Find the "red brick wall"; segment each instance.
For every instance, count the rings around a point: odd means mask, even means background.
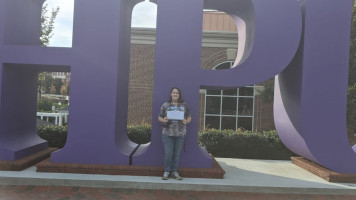
[[[151,44],[132,44],[130,54],[130,72],[129,93],[128,120],[128,124],[135,124],[143,122],[152,123],[152,113],[155,120],[159,111],[152,111],[153,95],[153,89],[154,83],[153,79],[154,71],[154,65],[155,45]],[[226,60],[226,48],[212,48],[202,47],[202,63],[209,58],[209,65],[201,66],[206,69],[210,69],[219,63]],[[203,127],[203,117],[199,121],[199,125]],[[204,107],[200,106],[202,108],[200,114],[201,117]]]
[[[199,122],[198,126],[198,130],[203,130],[204,128],[204,117],[205,101],[205,95],[204,93],[200,93],[199,96],[199,115],[198,124]]]
[[[152,111],[153,93],[153,86],[154,65],[155,45],[151,44],[131,44],[131,57],[129,91],[128,124],[135,124],[143,122],[152,123],[152,114],[155,121],[159,111]],[[264,103],[257,95],[255,98],[255,113],[254,130],[258,131],[261,130],[270,130],[274,129],[273,114],[273,103]],[[226,60],[226,48],[202,47],[202,69],[211,69],[218,64]],[[199,117],[198,121],[200,130],[204,129],[204,104],[205,98],[204,94],[200,94]]]
[[[261,98],[260,96],[255,96],[254,115],[254,131],[259,132],[257,131],[271,130],[275,130],[275,128],[273,116],[273,102],[264,102]]]
[[[145,44],[146,45],[138,44],[132,44],[130,54],[130,72],[129,79],[130,77],[129,87],[128,124],[135,124],[143,122],[151,123],[152,114],[153,91],[154,62],[155,45]]]
[[[216,48],[208,47],[204,47],[202,48],[201,65],[201,69],[211,69],[222,62],[227,61],[226,48]]]

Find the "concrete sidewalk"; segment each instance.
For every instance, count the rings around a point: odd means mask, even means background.
[[[21,185],[44,186],[61,186],[84,187],[109,188],[124,188],[164,190],[206,191],[237,192],[268,193],[320,194],[349,195],[356,195],[356,184],[331,183],[324,180],[303,169],[296,166],[289,161],[255,160],[245,159],[215,158],[226,172],[224,179],[216,179],[186,178],[182,181],[172,180],[163,181],[160,177],[136,176],[108,175],[77,174],[61,173],[51,173],[37,172],[34,166],[19,172],[9,171],[0,171],[0,185]]]

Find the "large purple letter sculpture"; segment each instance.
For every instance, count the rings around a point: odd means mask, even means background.
[[[306,158],[322,165],[334,171],[346,173],[356,173],[356,161],[355,146],[351,149],[348,139],[346,129],[346,100],[348,73],[348,61],[350,38],[350,28],[352,1],[324,1],[320,0],[312,1],[305,1],[301,1],[303,16],[303,35],[302,42],[295,57],[287,69],[278,75],[275,84],[275,96],[274,111],[276,128],[282,140],[289,149]],[[326,16],[328,22],[322,21]],[[330,24],[334,25],[330,30]]]
[[[197,145],[198,92],[200,88],[240,87],[263,81],[279,74],[276,83],[276,99],[275,106],[276,126],[283,141],[293,151],[303,156],[335,171],[356,173],[356,156],[348,144],[345,129],[348,46],[352,0],[337,1],[329,0],[229,0],[157,0],[158,12],[154,83],[154,98],[152,115],[153,127],[151,143],[140,147],[133,156],[132,164],[143,166],[161,166],[163,162],[163,148],[160,137],[160,125],[156,120],[160,105],[166,100],[169,89],[173,86],[178,86],[183,90],[185,99],[190,106],[193,120],[188,129],[186,151],[182,154],[181,166],[208,168],[212,167],[212,161],[207,152]],[[45,48],[39,46],[40,12],[43,0],[0,0],[0,60],[1,64],[0,89],[0,160],[15,160],[45,149],[48,145],[36,136],[35,123],[37,73],[43,71],[71,71],[71,100],[68,139],[65,147],[59,151],[52,154],[51,162],[99,164],[112,164],[129,165],[129,157],[136,146],[127,137],[126,125],[128,98],[128,84],[131,12],[133,7],[143,0],[75,0],[73,43],[73,48]],[[220,10],[229,14],[235,19],[239,34],[239,51],[236,62],[237,66],[233,69],[216,71],[200,70],[200,63],[202,32],[202,13],[204,8]]]

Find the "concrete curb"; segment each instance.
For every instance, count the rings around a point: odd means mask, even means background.
[[[110,188],[158,189],[169,190],[204,191],[237,192],[266,193],[314,194],[356,195],[356,184],[336,183],[330,183],[294,165],[289,161],[250,160],[244,159],[235,159],[217,158],[217,160],[226,172],[225,179],[187,178],[181,181],[171,179],[166,181],[161,180],[161,177],[138,176],[112,175],[76,174],[64,173],[58,173],[36,172],[36,167],[31,167],[25,170],[17,172],[11,171],[0,171],[0,185],[23,185],[46,186],[62,186],[85,187]]]

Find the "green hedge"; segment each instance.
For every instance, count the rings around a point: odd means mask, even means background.
[[[37,110],[42,112],[51,111],[52,111],[52,106],[53,104],[51,100],[47,98],[43,97],[42,98],[38,100],[37,105]]]
[[[128,138],[132,141],[138,144],[145,144],[150,142],[151,138],[151,125],[147,123],[140,123],[142,124],[129,125],[127,126],[127,130]]]
[[[65,144],[67,137],[67,126],[44,125],[43,125],[37,129],[38,135],[43,139],[48,141],[49,148],[50,147],[63,148]],[[150,142],[151,136],[151,128],[150,124],[145,123],[141,123],[143,124],[129,125],[127,126],[128,136],[129,139],[134,142],[138,144],[145,144]]]
[[[247,131],[237,130],[239,131],[208,129],[198,134],[199,141],[199,145],[203,146],[207,151],[216,157],[240,158],[259,159],[288,159],[294,154],[285,147],[280,140],[276,132],[277,131],[267,131],[258,133],[254,133]],[[52,126],[44,125],[37,130],[40,137],[48,141],[50,147],[62,148],[64,146],[67,136],[67,126]],[[142,124],[130,125],[127,126],[128,134],[128,138],[132,141],[138,144],[144,144],[150,142],[151,134],[151,125],[143,122]]]
[[[48,125],[44,125],[40,127],[37,130],[38,135],[43,139],[48,141],[48,146],[50,147],[63,148],[65,144],[67,137],[67,126],[62,126]]]
[[[280,140],[278,136],[276,131],[267,131],[255,133],[248,131],[244,131],[240,130],[236,131],[230,130],[223,130],[209,129],[204,132],[199,133],[199,144],[204,147],[207,151],[216,157],[240,158],[257,159],[276,159],[281,160],[288,159],[294,154],[285,147]]]

